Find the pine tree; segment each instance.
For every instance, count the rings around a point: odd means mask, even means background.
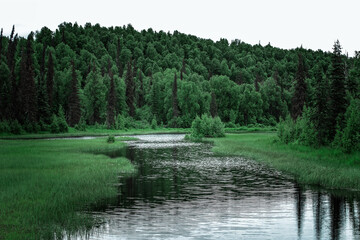
[[[28,35],[25,52],[24,50],[21,61],[21,75],[20,79],[21,103],[24,116],[23,120],[29,123],[36,123],[38,115],[37,99],[37,95],[34,77],[33,63],[32,60],[33,50],[32,46],[33,42],[33,34],[32,32]]]
[[[256,92],[259,92],[260,88],[259,89],[259,84],[261,81],[261,77],[259,73],[256,73],[256,77],[254,83]]]
[[[332,58],[331,84],[330,85],[331,112],[330,121],[331,126],[330,127],[330,138],[331,140],[335,135],[337,125],[341,130],[344,126],[344,114],[346,110],[347,105],[345,97],[346,97],[345,86],[345,81],[344,64],[341,55],[341,46],[338,39],[334,44]]]
[[[2,50],[2,46],[3,32],[3,28],[1,28],[0,39],[0,60],[1,58]]]
[[[145,103],[144,96],[145,93],[143,80],[143,76],[141,71],[139,71],[139,75],[140,89],[138,96],[138,106],[139,108],[143,107]]]
[[[129,61],[127,65],[126,82],[126,102],[128,106],[130,116],[133,117],[135,116],[134,97],[134,86],[133,75],[132,71],[131,64]]]
[[[177,96],[177,76],[175,72],[174,79],[172,93],[173,112],[173,118],[177,118],[179,115],[178,99]]]
[[[81,116],[81,112],[79,96],[78,89],[78,84],[74,61],[71,61],[72,69],[72,75],[71,73],[72,78],[71,83],[71,93],[68,100],[69,104],[69,116],[68,121],[69,125],[73,127],[74,126],[79,123]]]
[[[300,115],[301,117],[302,113],[305,103],[306,93],[306,90],[307,92],[305,79],[306,77],[306,72],[304,60],[301,53],[298,56],[298,69],[296,75],[295,91],[294,95],[292,99],[292,110],[291,115],[294,120],[296,120]]]
[[[212,92],[211,95],[210,109],[210,113],[213,118],[217,116],[218,115],[217,110],[216,95],[215,96],[214,92]]]
[[[48,55],[47,74],[46,78],[47,94],[48,104],[50,108],[51,110],[53,106],[53,94],[54,76],[54,66],[53,59],[51,51],[50,50]]]
[[[116,97],[114,80],[112,70],[111,72],[111,68],[109,72],[110,80],[110,85],[108,97],[107,110],[107,124],[108,128],[111,128],[115,126],[116,105]]]
[[[316,83],[315,92],[314,117],[313,115],[315,129],[317,129],[317,135],[318,145],[324,145],[328,141],[329,127],[329,84],[328,79],[324,75],[322,70],[320,66],[315,66],[315,79]]]
[[[183,58],[182,62],[182,66],[180,74],[180,79],[183,80],[183,74],[185,73],[186,67],[185,62],[185,58]]]
[[[21,96],[19,96],[19,85],[17,82],[15,74],[15,54],[18,42],[18,38],[17,33],[14,38],[14,32],[15,30],[14,25],[9,39],[7,53],[7,64],[10,71],[11,96],[11,104],[10,109],[11,115],[7,117],[20,120],[22,114],[20,110],[21,106],[20,102]]]

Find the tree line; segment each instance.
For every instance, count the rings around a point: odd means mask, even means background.
[[[136,31],[131,25],[107,28],[88,23],[83,26],[70,23],[61,23],[54,32],[45,27],[25,38],[16,35],[14,27],[10,36],[3,36],[1,31],[0,52],[0,117],[2,121],[2,131],[17,131],[21,129],[30,132],[49,130],[55,119],[82,130],[85,125],[105,126],[109,128],[146,127],[153,123],[174,127],[190,127],[195,118],[204,114],[220,117],[227,127],[232,127],[255,124],[274,125],[289,115],[294,120],[302,118],[304,107],[306,112],[311,111],[311,122],[318,131],[319,144],[326,144],[333,141],[337,131],[343,131],[346,126],[346,110],[352,101],[359,98],[360,66],[359,53],[350,58],[342,53],[340,43],[335,41],[333,53],[299,48],[288,50],[273,47],[270,43],[265,46],[259,44],[251,45],[238,40],[228,42],[225,38],[216,42],[177,32],[168,32],[148,30]]]

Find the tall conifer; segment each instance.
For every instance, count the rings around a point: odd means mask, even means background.
[[[305,102],[307,88],[306,90],[306,81],[305,83],[306,72],[304,60],[302,55],[301,52],[298,56],[298,67],[296,75],[295,91],[294,95],[292,99],[292,110],[291,115],[294,120],[296,120],[300,115],[301,117],[303,109]]]
[[[69,97],[69,114],[68,121],[70,126],[74,126],[79,123],[81,117],[80,98],[79,100],[78,85],[77,76],[76,74],[74,61],[71,62],[72,67],[72,71],[71,78],[72,76],[71,83],[71,93]]]

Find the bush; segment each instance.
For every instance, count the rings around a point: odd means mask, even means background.
[[[153,118],[151,122],[151,127],[152,129],[156,129],[157,127],[157,122],[155,118]]]
[[[68,125],[66,121],[64,112],[62,107],[60,106],[58,114],[58,116],[57,123],[58,121],[59,132],[64,133],[64,132],[68,132]]]
[[[277,134],[280,141],[286,144],[294,142],[304,145],[309,146],[317,146],[317,133],[315,129],[314,125],[311,120],[311,113],[310,109],[304,108],[303,115],[294,122],[289,114],[285,120],[280,119],[278,126],[278,130]]]
[[[123,116],[119,114],[118,114],[116,118],[115,124],[115,128],[118,130],[121,130],[125,129],[125,120]]]
[[[59,133],[60,131],[59,127],[58,120],[57,116],[54,114],[53,113],[52,120],[50,126],[50,132],[53,133]]]
[[[353,99],[350,104],[346,111],[345,115],[345,119],[346,125],[342,134],[338,133],[337,136],[341,141],[341,146],[344,152],[349,153],[360,150],[360,99]]]
[[[1,121],[0,124],[0,133],[10,133],[11,131],[10,125],[8,121]]]
[[[10,125],[10,129],[11,133],[16,134],[21,134],[23,131],[23,129],[19,122],[16,120],[15,120],[11,122]]]
[[[79,131],[86,131],[86,123],[84,118],[82,117],[81,116],[79,123],[74,126],[75,129]]]
[[[37,123],[31,122],[29,122],[29,121],[25,123],[24,126],[25,131],[29,133],[36,133],[40,131],[40,127]]]
[[[190,138],[193,139],[200,139],[204,137],[221,137],[225,136],[224,125],[221,121],[219,117],[212,118],[207,115],[202,115],[201,119],[198,115],[192,123],[191,133]]]
[[[115,137],[113,135],[109,135],[107,139],[107,143],[114,143],[115,141]]]

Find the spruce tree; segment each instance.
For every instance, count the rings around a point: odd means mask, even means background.
[[[210,113],[213,118],[217,116],[218,115],[217,110],[216,95],[215,96],[214,92],[212,92],[211,95],[210,109]]]
[[[50,108],[51,109],[52,109],[53,101],[53,94],[54,76],[54,66],[53,59],[51,51],[49,51],[48,58],[47,68],[46,85],[48,104]]]
[[[346,98],[345,85],[345,80],[344,65],[341,54],[341,46],[338,39],[334,44],[333,48],[332,61],[330,92],[331,107],[330,124],[331,124],[330,129],[330,137],[332,140],[335,135],[336,129],[338,126],[341,130],[344,126],[344,115],[347,106],[345,96]]]
[[[116,97],[114,80],[112,70],[111,72],[111,68],[109,72],[110,80],[110,85],[108,97],[107,108],[107,127],[110,128],[114,127],[115,125],[116,106]]]
[[[1,59],[2,50],[2,46],[3,32],[3,28],[1,28],[0,39],[0,61]]]
[[[145,93],[143,80],[143,76],[141,71],[139,71],[139,79],[140,87],[138,97],[138,106],[139,108],[143,107],[145,103],[144,96]]]
[[[172,92],[172,96],[173,110],[173,118],[177,118],[179,115],[178,99],[177,96],[177,76],[175,72],[174,77]]]
[[[182,66],[180,74],[180,79],[183,80],[183,74],[185,73],[186,67],[185,62],[185,58],[183,58],[182,62]]]
[[[315,68],[315,79],[316,83],[315,90],[315,96],[314,113],[313,117],[315,129],[317,130],[317,139],[319,145],[323,145],[327,143],[329,131],[329,116],[330,118],[329,111],[329,84],[328,79],[324,76],[323,71],[320,66],[317,65]]]
[[[33,42],[33,33],[31,32],[28,36],[25,50],[23,53],[21,61],[21,75],[20,79],[21,97],[21,102],[24,118],[23,120],[29,123],[36,123],[38,115],[37,99],[37,95],[35,81],[34,77],[33,62],[32,60],[33,50],[32,46]]]
[[[81,116],[81,112],[79,95],[78,90],[78,84],[74,61],[71,62],[72,67],[72,71],[71,78],[72,76],[71,83],[71,91],[68,102],[69,102],[69,116],[68,121],[69,125],[73,127],[74,126],[79,123]]]
[[[256,77],[254,83],[256,92],[259,92],[260,89],[259,84],[261,81],[261,77],[259,73],[256,73]]]
[[[129,61],[127,65],[126,82],[126,102],[129,110],[129,114],[132,118],[133,117],[135,116],[134,97],[134,85],[132,69],[131,64]]]
[[[292,99],[292,110],[291,115],[294,120],[296,120],[300,115],[301,117],[302,113],[304,107],[306,95],[306,90],[307,92],[305,79],[306,77],[306,72],[304,60],[301,53],[298,56],[298,67],[296,75],[295,91],[294,95]]]

